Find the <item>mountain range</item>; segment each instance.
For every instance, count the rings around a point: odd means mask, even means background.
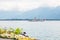
[[[35,17],[38,19],[60,19],[60,6],[56,6],[58,7],[41,7],[28,11],[24,12],[18,11],[6,11],[0,10],[0,19],[33,19]]]

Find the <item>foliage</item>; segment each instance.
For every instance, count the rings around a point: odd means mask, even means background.
[[[0,34],[2,34],[6,32],[7,31],[1,28],[0,29]]]
[[[10,28],[9,31],[11,31],[13,34],[15,30],[12,28]]]
[[[0,35],[1,33],[1,27],[0,29]]]
[[[21,34],[22,33],[22,29],[17,28],[16,27],[15,34]]]

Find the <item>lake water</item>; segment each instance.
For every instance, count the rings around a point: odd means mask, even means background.
[[[0,27],[5,28],[11,28],[9,27],[15,28],[19,28],[17,27],[22,28],[23,28],[23,31],[27,32],[27,36],[28,34],[31,38],[32,37],[42,40],[60,40],[60,21],[45,21],[43,22],[39,21],[41,22],[37,22],[25,21],[0,21]]]

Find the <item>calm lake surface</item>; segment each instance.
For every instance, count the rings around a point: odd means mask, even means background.
[[[40,22],[42,21],[37,22],[27,21],[0,21],[0,28],[10,29],[9,28],[11,27],[15,29],[16,28],[23,28],[23,31],[27,32],[27,36],[28,35],[31,37],[36,38],[42,40],[60,40],[60,21],[48,21]]]

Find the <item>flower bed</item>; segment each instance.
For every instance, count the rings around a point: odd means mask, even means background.
[[[4,29],[0,29],[0,40],[18,40],[16,39],[21,40],[36,40],[31,38],[30,37],[26,35],[25,36],[26,32],[22,32],[22,30],[18,28],[15,29],[15,30],[12,28],[9,29],[11,30]]]

